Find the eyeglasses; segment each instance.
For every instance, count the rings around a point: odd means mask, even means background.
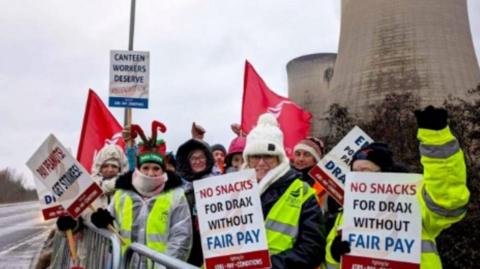
[[[205,156],[201,156],[199,157],[191,157],[189,160],[193,163],[200,162],[204,162],[206,161],[206,157]]]
[[[277,156],[273,155],[251,155],[249,156],[248,157],[248,161],[252,163],[257,163],[261,161],[259,160],[264,160],[262,161],[270,163],[273,162],[275,159],[276,161]]]

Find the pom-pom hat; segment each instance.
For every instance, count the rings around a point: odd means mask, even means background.
[[[287,158],[285,152],[283,142],[283,134],[279,127],[279,125],[274,115],[270,113],[265,113],[260,116],[257,122],[257,125],[250,132],[247,136],[245,148],[243,152],[244,159],[247,160],[248,156],[255,155],[270,155],[279,157],[279,161],[281,162]]]

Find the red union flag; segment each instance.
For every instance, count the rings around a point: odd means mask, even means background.
[[[97,95],[92,89],[89,89],[89,93],[84,116],[79,146],[78,148],[77,159],[84,167],[87,171],[91,172],[92,164],[95,153],[99,150],[106,144],[114,143],[120,145],[123,149],[125,144],[122,137],[122,127]]]
[[[248,134],[251,129],[255,126],[258,118],[262,114],[268,112],[273,113],[279,122],[280,127],[284,134],[284,140],[285,150],[288,156],[292,157],[294,146],[308,135],[310,127],[310,123],[312,115],[287,98],[278,95],[268,88],[266,84],[258,74],[250,63],[247,60],[245,66],[243,102],[242,107],[242,121],[241,123],[242,131]]]

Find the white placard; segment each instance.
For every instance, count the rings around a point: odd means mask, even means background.
[[[194,182],[196,205],[199,221],[202,245],[206,268],[270,268],[270,262],[264,225],[264,221],[258,187],[254,170],[250,169],[195,181]]]
[[[360,148],[373,142],[373,139],[369,137],[366,133],[357,126],[355,126],[331,151],[327,153],[309,173],[311,177],[315,179],[323,186],[330,196],[336,200],[340,204],[342,204],[344,195],[343,187],[345,182],[346,175],[350,172],[350,164],[353,156]]]
[[[342,268],[378,268],[394,268],[419,268],[421,251],[421,231],[422,227],[420,206],[417,195],[420,190],[421,174],[353,172],[348,174],[345,187],[344,218],[342,228],[342,239],[350,242],[351,250],[350,254],[342,256]]]
[[[34,176],[34,180],[36,187],[37,194],[39,198],[40,206],[44,220],[52,219],[67,214],[61,204],[57,201],[55,196],[42,184],[40,180],[35,177]]]
[[[114,107],[148,108],[149,86],[149,52],[143,51],[128,51],[112,50],[110,56],[110,75],[109,106]]]
[[[52,133],[47,138],[28,161],[27,165],[41,184],[45,186],[49,192],[54,195],[56,200],[61,204],[72,217],[78,217],[82,211],[92,203],[96,198],[102,194],[101,188],[91,179],[89,174],[83,167],[56,138]]]

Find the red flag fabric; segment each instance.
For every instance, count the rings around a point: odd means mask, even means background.
[[[265,112],[273,113],[279,122],[280,127],[284,134],[284,139],[285,151],[291,159],[293,156],[293,148],[298,142],[306,137],[309,133],[312,115],[287,98],[278,95],[272,91],[258,74],[250,63],[247,60],[245,64],[244,85],[243,101],[242,108],[242,119],[241,126],[243,132],[248,133],[256,124],[258,117]]]
[[[122,127],[97,95],[92,89],[89,89],[88,97],[84,116],[81,134],[80,141],[77,153],[77,159],[84,167],[87,171],[91,172],[94,155],[106,144],[110,144],[115,143],[124,148],[125,144],[122,135]]]

